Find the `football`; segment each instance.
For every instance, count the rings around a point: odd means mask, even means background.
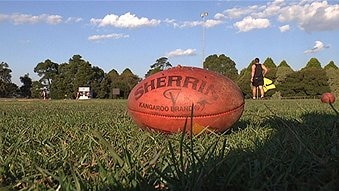
[[[222,132],[230,128],[241,117],[244,107],[244,98],[241,90],[232,80],[215,72],[200,68],[178,66],[154,74],[139,82],[132,90],[129,95],[127,104],[129,114],[136,124],[142,128],[169,133],[173,133],[182,132],[185,127],[188,133],[191,129],[195,134],[207,129],[216,132]]]
[[[321,101],[324,103],[331,103],[331,104],[335,102],[335,97],[332,93],[326,92],[328,93],[323,93],[321,97]]]

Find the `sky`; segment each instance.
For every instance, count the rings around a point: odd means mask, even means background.
[[[165,56],[173,66],[179,65],[201,67],[205,57],[215,54],[224,54],[234,61],[239,72],[248,66],[253,59],[257,57],[263,62],[268,57],[272,58],[277,66],[284,60],[296,71],[304,67],[311,58],[316,57],[324,67],[332,60],[339,67],[339,0],[305,0],[297,1],[285,0],[263,1],[226,0],[212,1],[203,0],[197,1],[122,1],[6,1],[0,0],[0,62],[6,62],[12,71],[12,82],[21,85],[20,77],[28,73],[33,80],[39,79],[33,68],[39,63],[49,59],[58,64],[67,63],[72,56],[77,54],[94,66],[98,66],[107,73],[113,69],[121,73],[124,69],[128,68],[135,74],[142,78],[158,58]]]

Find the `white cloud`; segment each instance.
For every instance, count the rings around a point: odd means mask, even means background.
[[[132,14],[129,12],[122,15],[120,16],[112,14],[107,15],[102,19],[96,19],[92,18],[90,21],[92,24],[100,26],[100,27],[111,26],[119,28],[134,28],[148,26],[154,26],[159,25],[161,21],[159,20],[153,19],[149,19],[145,17],[138,18],[135,14]]]
[[[214,19],[219,20],[224,19],[227,17],[225,15],[221,13],[217,13],[216,15],[215,13]]]
[[[211,28],[218,25],[222,24],[222,21],[220,20],[209,19],[207,20],[201,24],[207,28]]]
[[[221,24],[224,22],[220,20],[210,19],[209,19],[205,21],[190,21],[178,22],[175,20],[171,19],[168,19],[164,20],[164,22],[169,24],[176,28],[189,28],[203,26],[207,28],[211,28]]]
[[[168,53],[167,52],[167,57],[171,57],[186,56],[192,56],[196,55],[196,49],[188,49],[184,50],[180,49],[175,49],[177,50],[172,51]]]
[[[254,18],[265,18],[273,16],[278,14],[281,9],[284,5],[285,4],[284,0],[276,0],[272,2],[269,2],[265,5],[260,6],[258,5],[254,5],[246,7],[234,8],[228,9],[223,12],[223,13],[227,18],[232,19],[237,19],[249,16],[251,16]]]
[[[32,24],[45,23],[54,25],[59,24],[63,22],[63,17],[59,15],[55,15],[43,14],[38,15],[24,14],[16,13],[14,14],[0,14],[0,22],[4,22],[7,21],[12,23],[16,25],[27,24]],[[82,21],[82,18],[78,18],[70,17],[65,21],[65,23],[74,22],[78,22]]]
[[[313,48],[308,50],[304,51],[305,54],[314,53],[321,51],[326,48],[327,48],[331,47],[328,45],[324,45],[324,43],[320,41],[315,41],[315,44]]]
[[[165,19],[164,22],[169,24],[176,28],[189,28],[202,26],[203,27],[210,28],[214,27],[223,23],[222,19],[224,18],[224,15],[220,13],[217,13],[214,17],[214,19],[207,19],[209,13],[205,12],[201,14],[201,20],[189,21],[185,21],[179,22],[173,19]]]
[[[251,15],[251,13],[256,12],[258,10],[258,6],[255,5],[253,6],[242,8],[234,8],[228,9],[224,11],[224,14],[227,18],[234,19],[240,18],[244,16]]]
[[[250,31],[254,29],[262,29],[267,28],[272,25],[271,24],[269,19],[268,18],[274,14],[277,14],[277,10],[279,10],[282,3],[284,2],[281,0],[275,0],[277,1],[267,3],[267,4],[262,6],[256,5],[252,5],[252,6],[228,9],[223,12],[223,13],[227,19],[228,18],[232,20],[242,18],[242,20],[238,21],[233,24],[233,26],[239,30],[239,32],[246,32]]]
[[[278,19],[282,22],[296,22],[301,29],[308,32],[317,31],[321,31],[334,30],[339,29],[339,4],[331,5],[328,4],[326,0],[321,2],[314,2],[310,3],[306,2],[302,2],[298,4],[285,7],[281,10]]]
[[[186,21],[179,23],[175,23],[173,26],[181,28],[185,28],[190,27],[188,28],[193,27],[201,26],[203,25],[203,21]]]
[[[163,21],[163,22],[174,26],[174,27],[178,27],[175,19],[168,19],[168,18]]]
[[[53,15],[43,14],[39,15],[21,14],[13,14],[11,15],[4,15],[2,16],[2,20],[8,20],[11,22],[12,22],[17,25],[22,24],[33,24],[40,23],[44,22],[50,24],[58,24],[62,22],[62,16],[57,15]]]
[[[290,30],[290,26],[288,25],[284,25],[280,27],[279,28],[279,29],[281,32],[285,32]]]
[[[327,1],[325,0],[321,1],[315,0],[289,1],[280,0],[276,0],[272,2],[269,2],[262,6],[256,5],[245,7],[238,7],[225,10],[223,13],[217,13],[219,19],[223,17],[232,20],[243,19],[243,21],[236,21],[239,23],[234,25],[237,26],[243,23],[245,18],[251,17],[254,19],[268,19],[272,21],[273,19],[286,25],[296,24],[301,29],[307,32],[320,31],[339,30],[339,4],[335,3],[329,4],[329,2],[336,2],[334,1]]]
[[[258,18],[265,18],[274,16],[279,14],[279,12],[284,5],[285,5],[284,0],[276,0],[272,2],[269,2],[265,5],[262,6],[257,9],[257,11],[252,13],[251,15]]]
[[[93,35],[88,37],[88,40],[93,41],[98,41],[108,39],[115,39],[128,38],[129,36],[130,35],[123,34],[111,33],[113,34],[99,35]]]
[[[82,18],[74,17],[71,17],[67,18],[68,19],[64,22],[67,23],[77,23],[83,21],[83,19]]]
[[[62,22],[62,16],[56,15],[43,15],[42,21],[43,20],[45,20],[46,23],[51,24],[58,24]]]
[[[254,29],[259,29],[266,28],[270,26],[270,21],[267,19],[263,19],[259,18],[257,19],[250,17],[252,16],[247,16],[249,17],[246,17],[241,21],[234,23],[234,25],[239,31],[240,32],[247,32]]]

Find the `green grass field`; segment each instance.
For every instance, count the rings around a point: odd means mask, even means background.
[[[179,134],[172,135],[143,131],[134,124],[127,112],[126,100],[100,100],[78,101],[73,100],[47,101],[12,101],[0,100],[0,191],[5,190],[196,190],[334,190],[339,187],[339,140],[338,135],[339,117],[329,105],[316,100],[246,100],[245,109],[241,119],[229,131],[222,134],[202,134],[196,137],[190,137]],[[336,102],[333,106],[338,110],[339,106]]]

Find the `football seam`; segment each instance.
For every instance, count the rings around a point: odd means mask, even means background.
[[[229,113],[230,113],[239,109],[243,107],[245,103],[243,102],[242,104],[237,107],[236,107],[231,110],[226,111],[218,113],[206,115],[204,115],[192,116],[195,118],[202,118],[216,116],[223,115]],[[154,116],[164,117],[171,118],[183,118],[192,117],[190,116],[177,116],[163,115],[148,113],[140,111],[135,110],[128,108],[128,110],[133,112],[138,113]]]

